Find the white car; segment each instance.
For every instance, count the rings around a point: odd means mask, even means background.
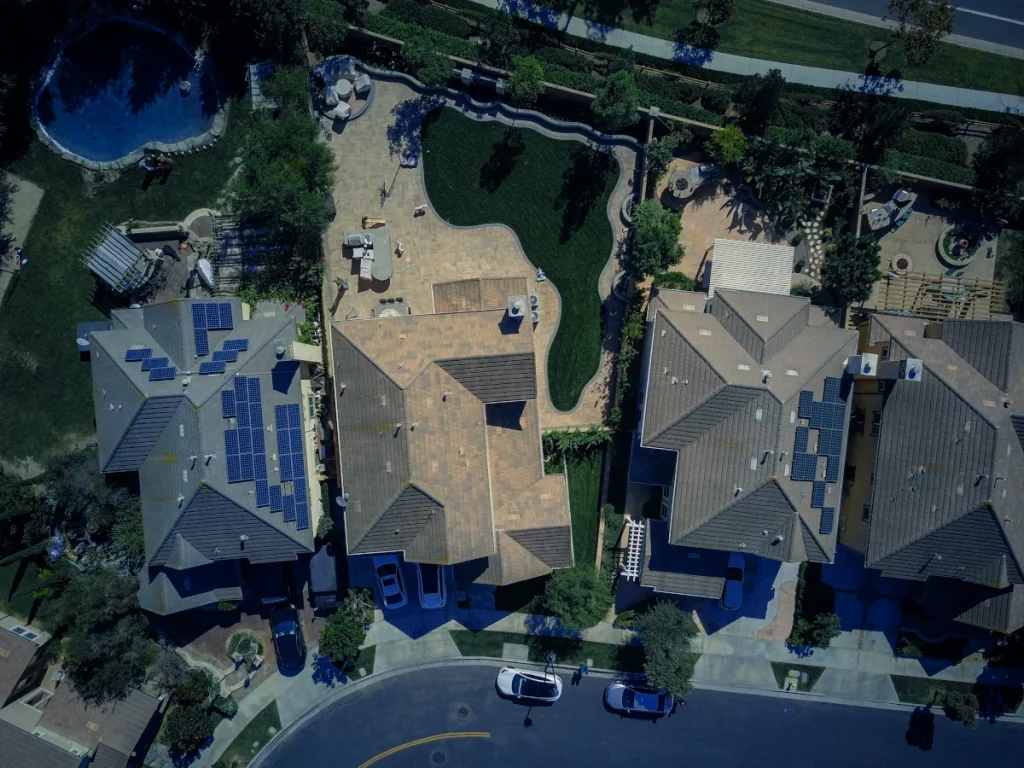
[[[385,608],[396,609],[405,606],[408,602],[406,589],[402,577],[401,562],[397,555],[387,555],[372,557],[378,583],[380,588]]]
[[[442,609],[446,603],[446,595],[445,572],[443,566],[432,564],[416,564],[419,592],[419,599],[421,606],[425,609]]]
[[[562,682],[559,676],[553,674],[548,675],[507,667],[502,667],[499,672],[496,683],[499,692],[506,696],[533,701],[550,702],[557,701],[562,691]]]
[[[727,566],[727,572],[723,595],[721,599],[721,606],[728,610],[736,610],[741,606],[743,597],[743,585],[745,573],[745,562],[743,554],[734,552],[730,554]]]
[[[604,696],[606,704],[614,710],[628,714],[654,715],[654,716],[666,714],[672,710],[673,704],[673,697],[665,691],[632,686],[621,683],[614,683],[606,688]]]

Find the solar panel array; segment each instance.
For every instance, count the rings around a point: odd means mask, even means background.
[[[169,363],[169,358],[165,357],[156,358],[152,357],[148,357],[142,361],[141,370],[144,371],[148,371],[157,368],[161,368],[168,367]]]
[[[820,527],[819,528],[819,533],[824,534],[831,534],[833,529],[835,513],[835,508],[827,507],[822,510]]]
[[[125,357],[125,362],[135,362],[142,361],[150,357],[152,353],[152,349],[148,348],[138,348],[134,349],[127,349]]]
[[[814,481],[812,487],[812,495],[811,508],[824,508],[826,492],[826,483],[821,481]]]
[[[310,525],[308,498],[306,489],[301,411],[298,404],[275,405],[275,421],[278,458],[282,483],[292,481],[292,494],[282,494],[281,503],[285,521],[295,521],[297,530],[309,529]]]
[[[192,314],[196,352],[197,356],[204,356],[210,354],[208,331],[215,330],[233,330],[233,322],[231,304],[227,302],[204,302],[192,304]]]
[[[221,392],[222,418],[236,418],[235,429],[225,429],[225,445],[227,457],[228,483],[256,481],[256,507],[267,507],[271,504],[264,445],[262,411],[262,396],[260,380],[255,377],[234,376],[234,391],[225,389]],[[223,362],[207,364],[225,366]]]
[[[218,374],[226,372],[226,363],[221,361],[215,361],[213,362],[204,362],[200,364],[199,370],[199,374],[202,375]]]
[[[824,507],[828,483],[838,483],[840,455],[843,447],[843,438],[846,415],[846,404],[842,378],[826,377],[824,384],[823,401],[815,402],[811,390],[801,390],[799,397],[798,413],[800,418],[808,420],[808,427],[797,427],[794,443],[794,456],[791,475],[794,480],[813,482],[811,507],[823,509],[821,533],[831,533],[834,509]],[[808,453],[809,429],[818,430],[816,454]],[[827,462],[824,481],[817,476],[817,457],[825,457]],[[828,531],[824,522],[828,512]]]
[[[153,368],[150,372],[149,381],[167,380],[174,380],[176,372],[176,367],[163,367],[161,368]]]

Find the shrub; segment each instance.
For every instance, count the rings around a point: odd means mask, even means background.
[[[214,697],[214,685],[211,675],[204,670],[192,668],[188,670],[185,681],[174,689],[173,695],[175,703],[181,707],[196,706],[205,708]]]
[[[563,459],[570,456],[576,456],[589,453],[602,447],[612,439],[611,431],[592,427],[586,430],[566,430],[546,432],[541,436],[545,455],[549,458],[556,458]]]
[[[896,655],[905,658],[919,658],[923,656],[923,650],[906,636],[902,636],[896,648]]]
[[[353,665],[354,660],[358,658],[360,645],[365,641],[366,629],[373,621],[373,602],[368,590],[353,590],[348,593],[335,613],[327,617],[319,641],[319,654],[328,657],[332,663],[343,669]]]
[[[404,41],[417,37],[429,42],[434,51],[444,54],[452,55],[471,60],[475,59],[476,47],[472,42],[454,36],[408,24],[383,14],[368,14],[363,25],[368,30]]]
[[[790,288],[790,295],[799,297],[810,298],[813,296],[813,284],[806,282],[800,282]]]
[[[949,691],[942,696],[942,704],[944,712],[950,720],[962,722],[965,727],[972,729],[977,728],[977,719],[979,707],[979,702],[975,694],[963,694],[957,691]]]
[[[604,619],[614,602],[609,583],[599,577],[592,565],[579,565],[572,568],[555,570],[546,586],[544,600],[546,608],[561,620],[564,627],[571,631],[582,630],[594,626]]]
[[[687,104],[691,104],[699,99],[701,95],[701,86],[673,78],[649,75],[640,75],[637,79],[637,83],[641,90],[664,97],[670,100]]]
[[[473,28],[460,17],[430,5],[418,3],[414,0],[389,0],[382,14],[408,24],[415,24],[456,38],[469,38],[473,32]]]
[[[560,48],[550,47],[543,47],[534,51],[533,55],[543,62],[557,65],[576,72],[590,73],[593,67],[590,60],[569,51]]]
[[[216,711],[229,720],[237,713],[238,707],[237,703],[231,696],[225,697],[218,696],[214,700],[211,706]]]
[[[587,72],[575,71],[556,64],[543,63],[544,79],[554,84],[588,93],[594,93],[598,87],[599,79]]]
[[[238,601],[220,601],[216,604],[219,611],[226,612],[230,612],[236,610],[238,607]]]
[[[656,276],[653,281],[652,286],[656,288],[675,289],[690,291],[694,290],[696,286],[695,280],[680,272],[674,271],[666,271]]]
[[[975,174],[971,169],[930,158],[906,154],[896,150],[890,150],[887,154],[884,165],[891,169],[905,171],[925,176],[972,186],[975,182]]]
[[[192,754],[198,751],[213,733],[214,727],[213,721],[204,706],[195,705],[175,706],[168,715],[165,731],[165,736],[168,744],[186,754]]]
[[[897,141],[895,147],[899,151],[907,154],[930,158],[955,165],[967,166],[967,146],[961,139],[936,133],[913,130],[907,130]]]
[[[718,162],[728,165],[741,165],[744,161],[748,145],[748,141],[742,130],[736,125],[730,125],[711,135],[705,143],[705,149],[712,158]]]
[[[706,109],[720,115],[724,115],[728,109],[731,103],[731,98],[730,94],[727,90],[718,88],[709,88],[704,91],[700,98],[701,105]]]
[[[721,115],[653,93],[642,89],[639,94],[641,105],[645,107],[657,106],[665,113],[706,124],[719,126],[724,125],[724,119]]]
[[[307,17],[308,44],[312,50],[328,55],[339,52],[345,40],[348,28],[342,7],[334,0],[307,0]]]
[[[798,131],[803,131],[809,134],[818,135],[823,134],[827,127],[827,115],[826,111],[814,106],[805,106],[784,100],[778,106],[771,120],[771,124]]]
[[[318,522],[315,537],[317,541],[323,542],[330,539],[334,530],[334,522],[329,512],[325,512],[320,518]]]
[[[609,416],[609,423],[612,428],[616,429],[621,425],[623,413],[621,407],[615,406],[610,409]]]

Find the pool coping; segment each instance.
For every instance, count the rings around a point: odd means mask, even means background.
[[[201,134],[175,142],[148,141],[131,152],[115,160],[105,161],[90,160],[66,148],[49,134],[38,118],[38,102],[62,59],[67,46],[88,34],[104,23],[115,21],[165,34],[194,58],[200,58],[199,51],[191,48],[181,34],[154,24],[114,13],[97,19],[76,27],[66,34],[53,61],[47,70],[33,97],[30,124],[42,143],[63,159],[93,171],[118,170],[134,166],[148,153],[156,152],[179,156],[193,153],[208,148],[217,141],[226,129],[230,102],[225,101],[214,116],[212,126]]]

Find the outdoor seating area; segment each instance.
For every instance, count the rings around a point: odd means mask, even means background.
[[[871,231],[877,231],[892,226],[898,229],[908,220],[913,211],[913,205],[917,198],[917,194],[901,188],[897,190],[891,199],[887,200],[879,207],[876,202],[866,203],[862,212],[865,217]]]
[[[355,118],[362,114],[368,104],[373,87],[373,82],[367,73],[358,71],[356,60],[349,56],[339,56],[324,61],[313,71],[318,83],[317,103],[321,106],[322,114],[330,120],[344,122]]]
[[[390,234],[387,227],[380,226],[374,229],[345,232],[343,236],[343,245],[350,252],[352,260],[359,262],[358,276],[361,281],[372,281],[387,282],[392,276],[393,272]]]

